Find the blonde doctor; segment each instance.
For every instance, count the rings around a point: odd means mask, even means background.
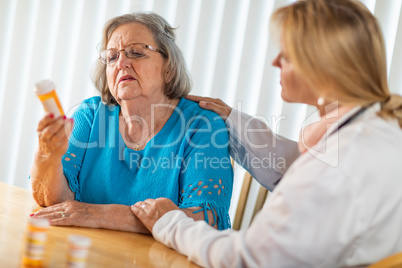
[[[383,37],[377,20],[361,2],[352,0],[307,0],[299,1],[277,10],[271,19],[271,26],[276,26],[280,33],[281,51],[272,64],[281,70],[282,100],[316,105],[322,117],[321,123],[304,130],[300,144],[276,136],[260,122],[256,121],[249,127],[255,129],[265,127],[267,131],[248,138],[254,143],[268,144],[268,149],[256,149],[244,139],[244,125],[240,124],[238,118],[246,123],[248,117],[218,100],[196,97],[189,97],[198,101],[201,107],[215,111],[225,119],[230,132],[231,154],[238,162],[246,157],[263,159],[274,151],[278,157],[286,158],[286,165],[279,167],[253,166],[246,163],[245,167],[263,185],[274,192],[247,230],[235,231],[231,230],[221,231],[215,230],[203,222],[196,222],[188,217],[167,199],[149,199],[131,206],[132,211],[152,233],[155,239],[187,256],[198,265],[210,267],[345,267],[366,265],[402,250],[402,164],[402,97],[390,94],[387,83],[386,58]],[[324,156],[318,157],[313,151],[325,152]],[[332,126],[327,130],[327,124]]]

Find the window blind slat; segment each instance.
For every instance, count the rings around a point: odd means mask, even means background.
[[[226,1],[223,17],[222,26],[216,60],[212,87],[210,89],[213,95],[228,102],[233,102],[234,96],[231,96],[231,92],[236,88],[236,84],[242,51],[243,47],[249,4],[249,0],[233,0],[231,1]]]
[[[152,10],[163,17],[172,25],[174,24],[175,20],[176,13],[178,1],[176,0],[154,0],[154,5]]]
[[[193,61],[191,66],[189,66],[192,76],[194,85],[192,93],[200,95],[209,95],[213,77],[215,70],[215,63],[217,55],[217,50],[219,43],[219,36],[221,32],[221,27],[225,1],[223,0],[205,0],[202,2],[197,34],[196,45],[194,51]]]
[[[26,157],[27,153],[33,157],[34,145],[37,139],[33,134],[26,138],[26,133],[36,133],[37,123],[36,117],[44,115],[42,109],[36,109],[38,102],[33,93],[33,85],[38,79],[49,78],[53,68],[52,64],[55,51],[55,37],[58,26],[58,19],[62,2],[49,0],[45,0],[39,2],[36,12],[37,16],[33,31],[32,48],[30,55],[26,60],[26,64],[29,65],[29,70],[26,75],[26,79],[22,88],[23,93],[21,97],[21,108],[18,110],[23,114],[15,118],[17,127],[16,132],[17,133],[14,137],[15,143],[13,146],[13,155],[12,164],[10,168],[12,171],[11,178],[24,178],[24,180],[15,181],[17,185],[26,187],[30,185],[27,179],[31,163],[31,158]],[[54,23],[47,23],[50,19]]]
[[[130,11],[124,10],[122,10],[121,14],[124,14],[128,12],[147,11],[151,11],[154,5],[154,0],[131,0],[131,6],[129,10]],[[116,1],[111,1],[114,2]]]
[[[274,1],[251,1],[248,17],[247,26],[239,71],[236,90],[232,92],[235,94],[234,99],[229,99],[228,102],[233,104],[239,101],[243,102],[243,111],[250,114],[255,114],[257,110],[258,97],[260,89],[264,68],[265,60],[267,52],[266,49],[269,39],[268,23],[270,15],[274,6]]]
[[[37,143],[36,126],[43,113],[41,105],[32,92],[33,83],[44,78],[51,78],[56,82],[58,93],[64,108],[70,116],[74,106],[86,98],[97,94],[90,80],[89,72],[98,56],[96,49],[100,41],[103,24],[110,18],[133,11],[153,10],[167,19],[172,25],[177,27],[177,41],[183,52],[193,79],[193,94],[217,97],[246,112],[263,116],[278,133],[297,140],[300,127],[306,116],[315,112],[314,107],[282,103],[279,70],[270,65],[278,50],[277,41],[269,37],[268,22],[271,11],[295,0],[123,0],[119,1],[107,0],[68,0],[62,1],[44,0],[38,1],[12,0],[0,2],[0,50],[3,56],[0,66],[0,160],[1,180],[24,187],[29,188],[27,177]],[[402,93],[402,53],[399,49],[402,45],[402,0],[377,1],[373,0],[362,0],[377,17],[384,32],[387,49],[389,79],[391,91]],[[282,120],[282,116],[286,116],[287,120]],[[238,172],[244,172],[239,167]]]
[[[14,178],[15,170],[12,169],[17,165],[14,163],[19,145],[17,143],[21,134],[19,131],[18,123],[24,116],[23,112],[25,101],[24,90],[28,84],[27,78],[31,71],[30,67],[33,50],[35,28],[38,15],[39,1],[30,1],[26,3],[22,2],[17,2],[17,8],[11,40],[11,47],[9,52],[12,56],[7,67],[8,73],[5,88],[4,100],[1,115],[2,119],[0,129],[1,129],[0,140],[2,143],[0,155],[0,162],[3,166],[1,170],[3,170],[3,175],[9,183],[14,183]]]
[[[104,3],[102,3],[101,11],[104,15],[100,22],[100,28],[102,29],[105,23],[110,19],[116,16],[129,12],[131,4],[129,0],[124,0],[118,1],[108,0]],[[100,35],[98,35],[98,42],[100,42],[102,37],[100,32]]]
[[[177,7],[177,9],[174,27],[177,27],[177,33],[176,37],[178,46],[181,48],[182,52],[187,64],[188,68],[192,65],[197,36],[197,31],[200,15],[201,4],[201,0],[195,0],[191,1],[185,0],[179,0]],[[197,51],[197,53],[203,53],[203,51]]]
[[[390,91],[396,93],[402,94],[402,77],[401,73],[402,67],[402,50],[399,48],[402,48],[402,4],[399,11],[399,15],[400,13],[398,25],[394,47],[394,51],[391,62],[389,72],[389,81]]]
[[[62,25],[66,27],[69,33],[69,39],[64,38],[69,44],[66,48],[69,52],[69,56],[64,58],[66,59],[65,66],[59,71],[62,75],[64,70],[64,79],[63,83],[59,83],[59,81],[55,81],[58,85],[59,93],[60,91],[64,92],[64,108],[67,112],[71,107],[78,102],[78,98],[82,100],[85,97],[78,93],[77,89],[74,91],[73,85],[78,82],[75,79],[75,74],[80,67],[82,63],[77,57],[78,52],[80,48],[80,41],[82,42],[89,41],[85,39],[81,40],[79,39],[85,35],[81,35],[81,31],[83,26],[83,21],[84,11],[84,7],[85,1],[73,0],[75,1],[66,1],[62,3],[68,6],[67,10],[70,14],[71,18],[64,17],[66,24]],[[66,13],[63,8],[63,15]],[[71,25],[67,24],[71,23]]]
[[[92,67],[94,62],[98,57],[97,53],[95,49],[99,42],[99,39],[102,26],[99,19],[98,14],[102,14],[102,9],[101,5],[97,5],[98,1],[96,0],[88,0],[84,2],[83,9],[80,20],[81,20],[75,53],[71,55],[75,58],[75,63],[71,87],[69,91],[71,94],[69,106],[70,107],[74,106],[80,103],[83,99],[91,97],[93,84],[90,79],[89,72]]]
[[[359,0],[364,4],[365,4],[368,9],[369,9],[373,14],[375,9],[376,3],[378,1],[374,0]],[[384,0],[380,0],[382,1]]]
[[[0,51],[8,52],[11,48],[11,44],[13,29],[13,23],[15,20],[16,13],[17,1],[0,1],[0,32],[2,33],[0,37]],[[9,60],[10,62],[11,54],[9,53],[2,53],[3,57],[0,63],[0,111],[2,111],[3,103],[5,100],[5,93],[6,89],[5,87],[7,79]],[[0,114],[0,126],[1,124],[1,112]]]
[[[388,0],[386,1],[377,1],[375,7],[374,14],[378,19],[380,23],[384,36],[386,48],[387,56],[387,69],[389,74],[390,69],[390,65],[392,61],[392,57],[394,52],[394,47],[399,18],[401,14],[401,10],[402,0]]]
[[[264,67],[262,78],[258,95],[257,114],[262,115],[266,115],[270,118],[274,117],[278,117],[281,115],[282,105],[282,100],[280,94],[281,90],[280,83],[280,73],[278,69],[272,66],[272,60],[276,57],[279,52],[279,45],[278,40],[271,39],[266,46],[266,51]],[[274,3],[273,11],[283,6],[288,4],[293,1],[287,0],[276,0]]]

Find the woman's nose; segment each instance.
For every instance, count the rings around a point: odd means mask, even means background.
[[[280,54],[278,54],[274,59],[271,64],[275,67],[281,68],[280,67],[280,61],[279,60]]]
[[[125,55],[124,51],[120,51],[119,54],[119,58],[117,60],[116,65],[118,69],[121,69],[130,68],[131,64],[130,59]]]

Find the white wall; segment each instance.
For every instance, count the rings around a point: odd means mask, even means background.
[[[37,141],[36,130],[37,123],[43,115],[42,107],[32,92],[34,82],[48,77],[56,82],[59,96],[66,112],[84,99],[97,94],[89,78],[90,69],[97,56],[96,48],[99,43],[103,25],[109,18],[132,11],[152,10],[163,16],[173,25],[177,27],[177,41],[185,56],[193,79],[193,94],[218,97],[250,114],[260,114],[268,117],[284,115],[288,118],[280,123],[278,130],[280,134],[293,139],[297,139],[300,126],[307,113],[312,112],[307,106],[283,103],[280,97],[279,72],[270,65],[277,50],[276,46],[270,39],[268,33],[268,21],[272,10],[291,2],[290,0],[0,0],[0,177],[0,181],[30,189],[28,175]],[[380,20],[386,40],[390,83],[392,91],[402,93],[402,35],[401,0],[365,0],[364,2]],[[236,200],[240,184],[238,179],[235,184],[234,200]]]

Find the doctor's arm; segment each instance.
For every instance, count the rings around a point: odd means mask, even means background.
[[[244,168],[262,185],[266,188],[272,191],[285,173],[289,167],[300,154],[298,149],[297,142],[288,139],[274,133],[269,126],[269,122],[262,117],[253,117],[232,108],[219,99],[189,95],[185,98],[199,103],[200,107],[215,112],[224,119],[230,136],[229,148],[231,157],[240,165]]]

